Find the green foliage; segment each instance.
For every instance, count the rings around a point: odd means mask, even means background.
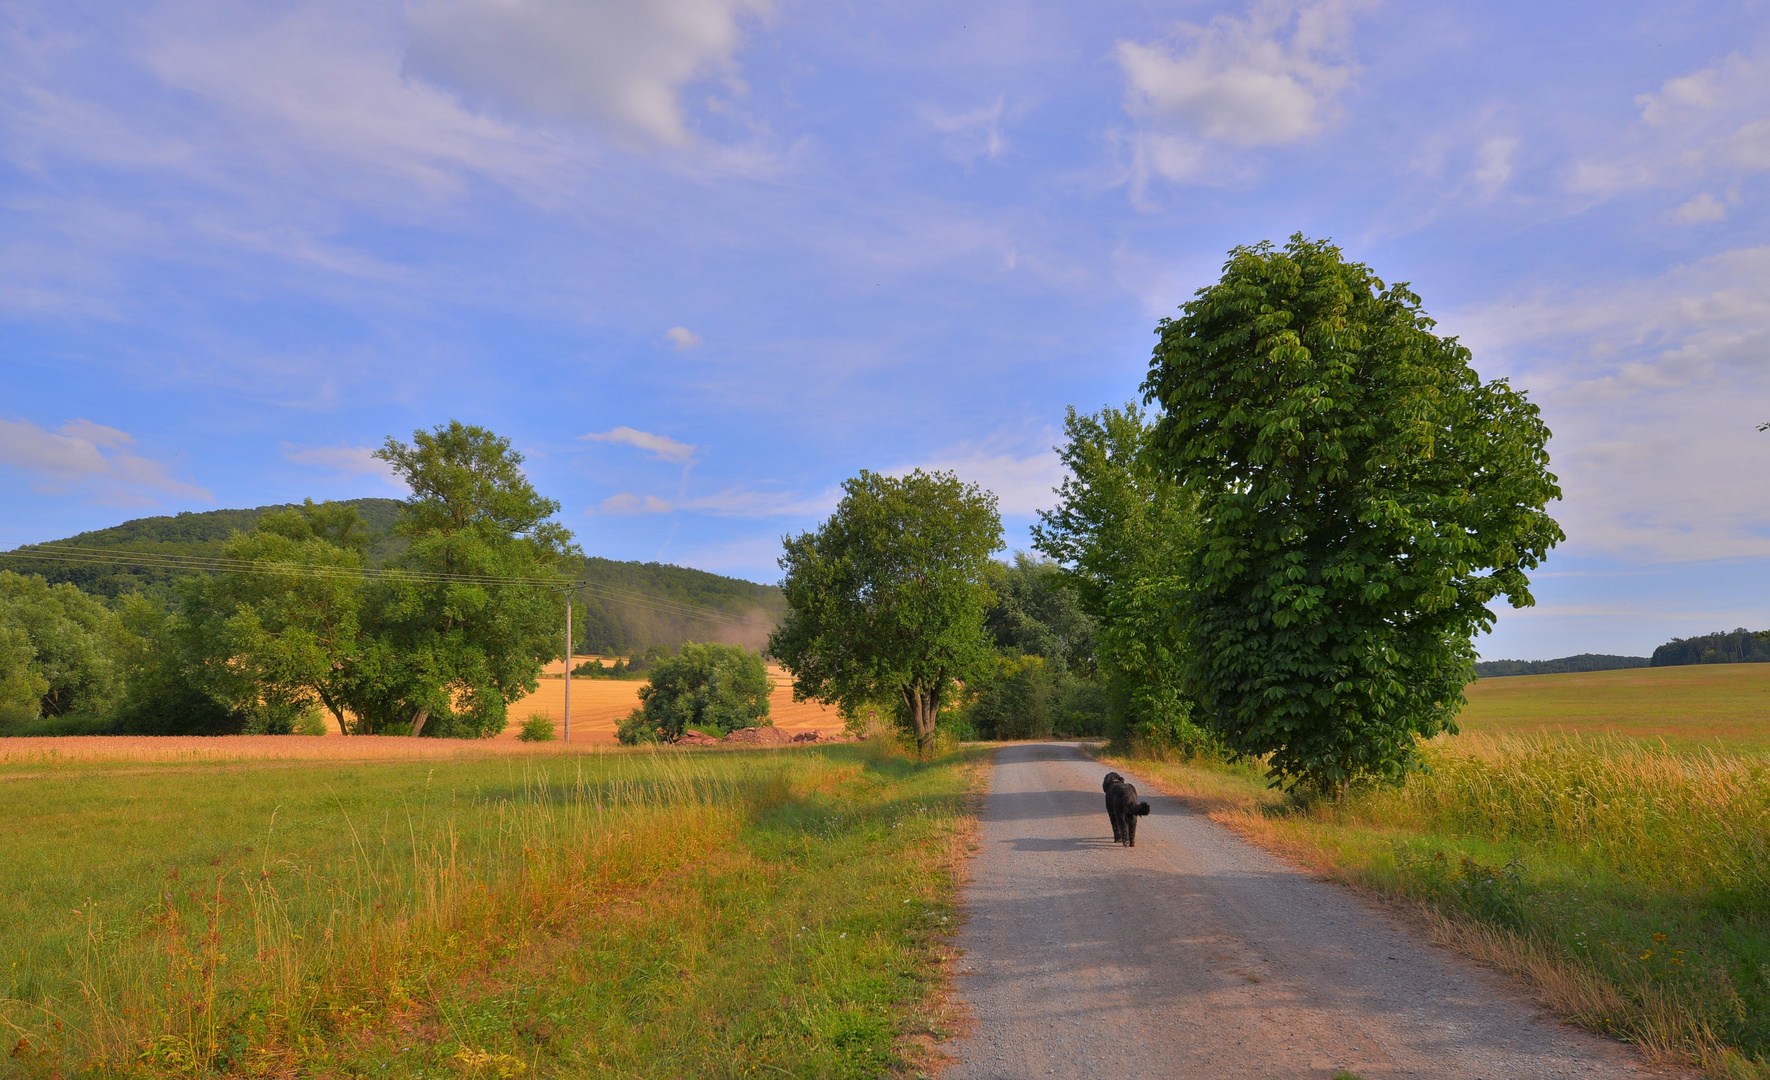
[[[988,582],[990,555],[1003,546],[996,496],[947,473],[916,471],[899,479],[865,471],[844,483],[845,494],[834,514],[817,532],[787,538],[781,564],[788,610],[769,640],[768,652],[794,674],[794,698],[836,702],[848,717],[881,700],[902,703],[897,718],[915,737],[922,753],[930,752],[941,708],[951,700],[956,683],[985,668],[992,653],[982,622],[993,597]]]
[[[1041,656],[1000,654],[967,684],[968,700],[955,718],[959,737],[995,740],[1095,737],[1106,734],[1115,708],[1109,691],[1097,680],[1083,680]]]
[[[1153,710],[1130,723],[1127,733],[1132,750],[1139,755],[1166,761],[1191,761],[1197,759],[1215,759],[1223,757],[1223,745],[1216,733],[1192,720],[1190,702],[1179,700],[1166,709]]]
[[[407,729],[413,734],[487,738],[505,727],[508,702],[535,690],[543,664],[562,653],[563,593],[554,589],[490,581],[426,580],[415,577],[376,583],[371,626],[378,647],[361,660],[354,705],[369,730]],[[485,429],[453,421],[430,432],[417,431],[410,446],[390,438],[378,453],[412,490],[396,531],[409,545],[392,565],[421,574],[460,575],[566,582],[558,567],[573,550],[569,531],[551,519],[560,504],[537,494],[520,469],[523,458],[506,440]]]
[[[1542,661],[1499,660],[1477,662],[1474,669],[1477,677],[1484,678],[1524,675],[1555,674],[1630,669],[1650,666],[1650,658],[1590,653]]]
[[[1135,724],[1149,722],[1162,729],[1186,715],[1182,658],[1186,647],[1175,612],[1185,601],[1184,561],[1197,532],[1195,498],[1154,467],[1147,452],[1154,425],[1133,403],[1121,409],[1106,408],[1096,415],[1080,415],[1071,407],[1065,419],[1066,444],[1059,452],[1067,471],[1055,510],[1041,512],[1033,531],[1035,547],[1064,567],[1065,578],[1074,585],[1082,607],[1095,621],[1095,650],[1098,667],[1119,722],[1114,733],[1121,743]]]
[[[552,720],[546,714],[536,713],[526,718],[522,723],[517,737],[519,741],[530,742],[538,742],[553,741],[556,737],[555,726]]]
[[[363,655],[373,648],[362,625],[365,583],[356,571],[368,544],[367,530],[354,507],[337,503],[315,504],[310,501],[295,510],[279,510],[260,515],[251,533],[235,534],[223,548],[223,555],[253,568],[184,580],[185,646],[197,665],[199,683],[230,711],[247,716],[245,731],[278,735],[297,731],[305,715],[323,704],[347,734],[353,730],[347,711],[363,678]]]
[[[714,639],[756,647],[785,605],[780,589],[694,569],[657,563],[621,562],[586,556],[562,564],[570,575],[593,586],[574,593],[574,632],[579,653],[639,655],[654,645],[674,649],[686,641]],[[681,612],[682,605],[708,610],[706,617]]]
[[[1267,245],[1234,250],[1220,282],[1200,291],[1177,320],[1165,318],[1144,389],[1166,411],[1150,443],[1154,461],[1199,499],[1200,538],[1186,556],[1184,586],[1170,592],[1186,644],[1180,659],[1205,716],[1236,754],[1269,755],[1273,782],[1334,791],[1363,776],[1397,781],[1413,763],[1416,737],[1449,730],[1473,667],[1472,636],[1494,622],[1487,603],[1504,594],[1515,607],[1532,604],[1526,574],[1564,534],[1542,508],[1560,493],[1548,469],[1547,432],[1534,406],[1503,381],[1482,383],[1456,339],[1440,338],[1406,286],[1389,287],[1331,245],[1296,237],[1280,252]]]
[[[1722,632],[1685,639],[1675,638],[1655,649],[1650,661],[1651,666],[1658,667],[1713,663],[1755,663],[1770,662],[1770,632],[1754,632],[1740,628],[1730,632]]]
[[[1056,669],[1087,677],[1095,672],[1095,621],[1082,607],[1078,591],[1054,561],[1034,559],[1017,551],[1011,564],[992,561],[987,565],[987,579],[995,598],[985,614],[985,628],[1000,652],[1042,657]]]
[[[42,578],[0,570],[0,721],[19,722],[43,718],[103,718],[111,715],[124,685],[116,656],[124,632],[116,616],[102,604],[68,584],[50,585]]]
[[[189,653],[192,637],[182,616],[151,596],[138,593],[123,598],[119,615],[127,632],[120,653],[126,689],[115,719],[118,733],[140,735],[216,735],[243,733],[250,718],[214,696],[205,684],[201,663]]]
[[[717,735],[744,727],[769,725],[771,684],[762,657],[739,646],[685,642],[679,655],[658,660],[652,665],[649,685],[640,689],[641,706],[616,731],[621,743],[674,742],[689,728]]]

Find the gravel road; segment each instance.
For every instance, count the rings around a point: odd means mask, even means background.
[[[1070,744],[1033,744],[1005,748],[997,755],[969,887],[958,986],[978,1021],[972,1034],[945,1047],[958,1060],[942,1080],[1001,1080],[1051,1076],[1106,1080],[1329,1077],[1344,1069],[1365,1080],[1399,1077],[1499,1080],[1675,1076],[1644,1064],[1633,1050],[1544,1018],[1513,982],[1433,945],[1344,888],[1309,877],[1131,776],[1152,805],[1132,850],[1113,844],[1099,781],[1107,770]]]

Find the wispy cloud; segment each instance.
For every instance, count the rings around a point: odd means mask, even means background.
[[[631,493],[621,493],[604,499],[600,506],[601,513],[611,514],[646,514],[669,513],[675,509],[672,503],[650,494],[643,496]]]
[[[81,489],[103,502],[134,504],[149,502],[148,493],[209,500],[209,490],[172,476],[164,463],[141,456],[130,449],[137,441],[124,431],[82,419],[71,420],[52,433],[28,421],[0,421],[0,464],[37,477],[51,490]]]
[[[740,488],[732,488],[717,493],[680,500],[679,505],[681,509],[718,517],[747,518],[767,518],[821,516],[833,511],[841,495],[840,488],[830,488],[818,495],[809,497],[793,493],[758,491]]]
[[[702,343],[701,336],[682,326],[674,326],[667,330],[664,336],[679,350],[686,350]]]
[[[290,443],[281,443],[280,447],[285,459],[293,463],[331,471],[345,476],[368,475],[379,477],[390,485],[404,490],[405,486],[387,462],[374,456],[375,448],[359,446],[319,447],[303,447]]]
[[[1551,449],[1568,498],[1556,511],[1575,546],[1663,562],[1770,555],[1766,510],[1770,498],[1770,434],[1755,430],[1770,414],[1770,246],[1735,250],[1660,274],[1611,285],[1518,298],[1451,320],[1487,367],[1498,359],[1541,405],[1556,436]]]
[[[1055,451],[1050,449],[1028,453],[1018,453],[990,444],[965,443],[925,461],[888,470],[889,475],[902,476],[917,468],[927,471],[951,471],[965,482],[974,483],[996,493],[1002,514],[1012,516],[1028,516],[1055,505],[1054,489],[1062,482],[1064,471]]]
[[[673,463],[686,465],[692,463],[696,446],[678,441],[667,436],[642,431],[623,425],[606,432],[586,434],[578,437],[583,440],[624,444],[648,452],[658,459]]]

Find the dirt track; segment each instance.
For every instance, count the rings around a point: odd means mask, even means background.
[[[1086,1078],[1326,1078],[1343,1069],[1365,1080],[1405,1077],[1505,1080],[1678,1075],[1646,1066],[1632,1050],[1545,1018],[1514,983],[1436,947],[1341,887],[1319,881],[1249,845],[1202,815],[1141,785],[1153,811],[1140,824],[1136,849],[1113,845],[1099,783],[1107,769],[1064,744],[1006,747],[996,760],[969,888],[959,985],[978,1022],[973,1034],[946,1047],[959,1061],[942,1080],[1002,1080],[1049,1076]]]

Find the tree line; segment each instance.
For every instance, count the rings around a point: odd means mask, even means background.
[[[266,511],[220,545],[225,568],[131,591],[108,605],[66,583],[52,585],[39,576],[0,572],[0,720],[8,733],[101,731],[147,734],[281,733],[325,730],[325,715],[345,733],[484,736],[504,729],[508,703],[535,690],[542,665],[563,652],[565,565],[578,554],[568,531],[552,519],[560,505],[534,492],[509,441],[481,428],[450,421],[405,443],[390,437],[377,453],[412,490],[393,526],[399,552],[374,572],[365,564],[371,536],[359,508],[335,502]]]

